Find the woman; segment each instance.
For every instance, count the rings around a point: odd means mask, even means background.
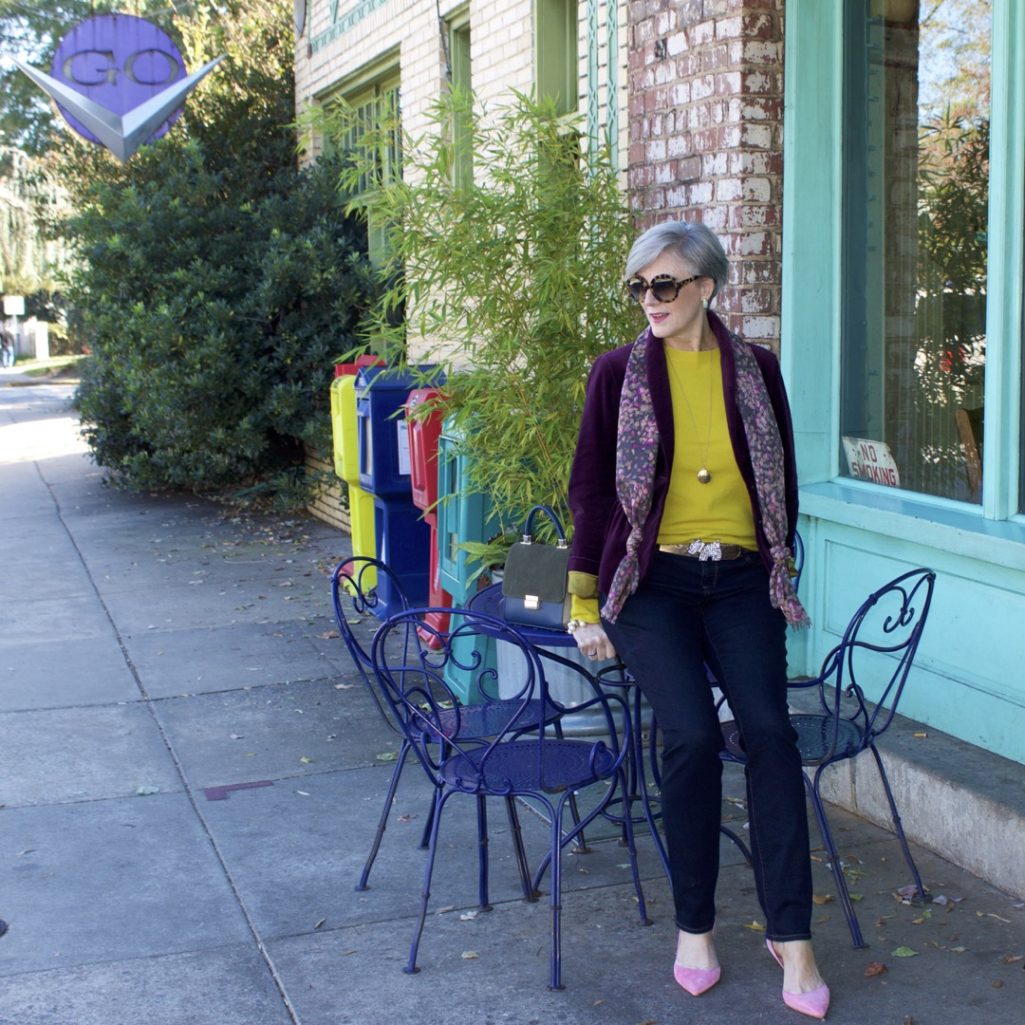
[[[824,1018],[830,995],[816,968],[810,940],[811,883],[805,797],[800,760],[786,702],[786,625],[808,622],[789,579],[790,551],[798,512],[790,412],[777,362],[772,353],[734,337],[707,307],[727,279],[728,263],[718,239],[702,224],[682,221],[660,224],[638,237],[626,262],[627,287],[647,315],[648,327],[633,343],[600,356],[592,370],[568,492],[576,529],[569,569],[574,612],[570,628],[580,649],[593,659],[621,656],[649,700],[663,732],[662,801],[678,933],[674,978],[695,997],[720,981],[713,936],[721,806],[721,733],[705,666],[711,666],[741,730],[746,752],[751,845],[757,890],[766,921],[767,947],[784,969],[783,998],[787,1005],[812,1017]]]

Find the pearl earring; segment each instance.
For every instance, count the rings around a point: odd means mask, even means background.
[[[709,300],[708,298],[704,298],[703,297],[702,302],[703,309],[707,310],[709,306]]]

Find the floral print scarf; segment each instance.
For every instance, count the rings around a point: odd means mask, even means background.
[[[736,368],[737,402],[750,453],[763,528],[772,559],[769,588],[771,605],[782,610],[789,624],[802,627],[810,621],[795,592],[789,570],[790,550],[786,544],[788,522],[786,508],[783,445],[764,381],[753,353],[737,336],[729,334]],[[628,361],[622,388],[618,428],[616,481],[617,496],[631,527],[625,554],[614,575],[601,616],[614,623],[626,600],[639,586],[639,552],[653,496],[658,434],[646,370],[647,330],[635,342]]]

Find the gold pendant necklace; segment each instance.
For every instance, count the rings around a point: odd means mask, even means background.
[[[712,397],[713,392],[712,381],[713,374],[709,371],[708,378],[708,394],[707,431],[704,448],[704,455],[696,474],[696,478],[700,484],[708,484],[712,479],[711,473],[707,467],[710,448],[712,427],[711,423]],[[690,404],[685,386],[677,370],[673,367],[673,373],[677,379],[682,397],[694,430],[694,436],[697,437],[698,431],[697,421]],[[668,354],[666,354],[667,363],[671,368],[673,364]]]

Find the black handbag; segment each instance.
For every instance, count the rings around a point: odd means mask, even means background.
[[[503,599],[502,604],[503,616],[510,623],[553,630],[564,631],[570,617],[571,598],[568,588],[568,564],[570,552],[562,525],[554,511],[547,505],[535,505],[529,512],[524,528],[522,540],[511,547],[507,555],[502,586]],[[557,537],[556,545],[537,543],[533,539],[534,516],[539,512],[544,513],[553,524]]]

